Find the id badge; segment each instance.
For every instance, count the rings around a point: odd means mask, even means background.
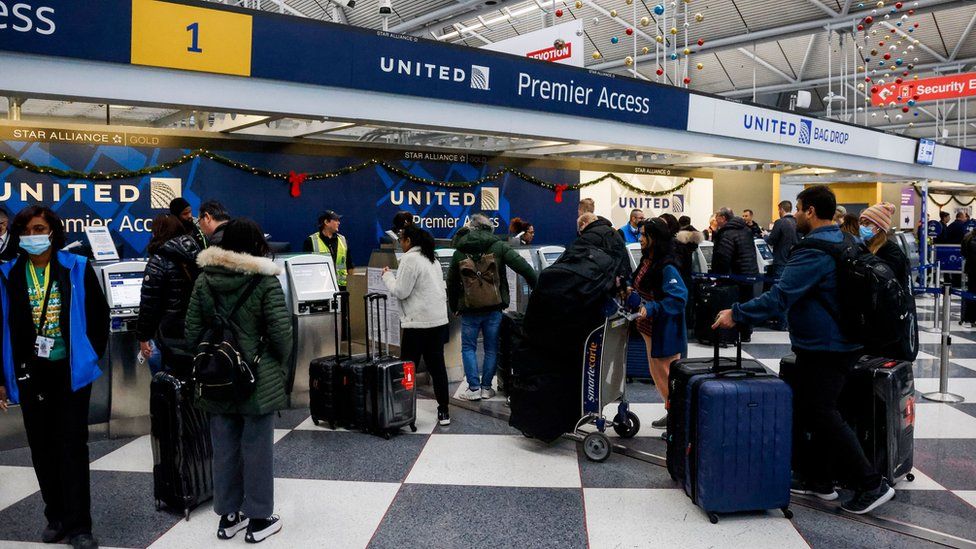
[[[49,358],[54,346],[54,339],[52,338],[41,336],[37,336],[35,343],[35,348],[36,356],[40,358]]]

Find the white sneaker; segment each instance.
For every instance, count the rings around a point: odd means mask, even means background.
[[[481,391],[481,398],[484,399],[488,399],[492,398],[496,396],[496,391],[492,389],[488,388],[483,388]]]
[[[469,389],[462,392],[458,397],[458,398],[462,400],[473,401],[482,400],[482,391],[478,390],[473,390]]]

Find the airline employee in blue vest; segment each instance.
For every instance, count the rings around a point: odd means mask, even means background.
[[[48,207],[32,206],[21,211],[14,220],[11,229],[22,251],[18,258],[0,266],[0,303],[3,321],[2,344],[3,367],[0,376],[0,409],[6,410],[6,399],[20,403],[33,464],[45,506],[46,527],[41,536],[44,543],[55,543],[67,537],[75,548],[91,548],[99,546],[92,534],[88,440],[88,416],[92,382],[103,374],[96,364],[106,348],[109,329],[108,306],[93,269],[85,258],[60,250],[65,244],[65,230],[61,219]]]
[[[335,265],[338,285],[342,291],[346,291],[348,271],[352,269],[351,260],[349,262],[347,241],[339,232],[341,216],[332,210],[328,210],[319,216],[318,223],[319,230],[308,237],[303,244],[303,251],[322,254],[329,253],[332,257]]]
[[[630,218],[629,222],[618,230],[624,240],[624,242],[628,244],[641,242],[641,224],[645,219],[645,215],[643,211],[639,209],[633,209],[630,214]]]

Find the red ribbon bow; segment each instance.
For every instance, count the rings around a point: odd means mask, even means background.
[[[555,203],[562,203],[563,199],[562,195],[564,191],[565,191],[569,188],[567,184],[555,185]]]
[[[303,173],[297,173],[291,170],[288,178],[291,185],[290,193],[292,197],[298,197],[301,195],[301,191],[300,187],[302,183],[304,183],[307,178],[307,174]]]

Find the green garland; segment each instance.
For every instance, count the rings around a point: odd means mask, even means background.
[[[976,197],[972,198],[967,202],[963,202],[954,195],[950,195],[948,200],[943,203],[938,202],[930,192],[929,195],[929,200],[940,208],[943,208],[953,201],[962,206],[968,206],[976,203]],[[912,184],[917,196],[922,197],[922,193],[916,184]]]
[[[504,167],[475,180],[451,182],[425,178],[414,175],[402,167],[377,159],[372,159],[332,171],[303,174],[302,181],[315,181],[331,179],[351,174],[377,165],[395,175],[417,184],[449,188],[471,188],[501,179],[507,172],[531,184],[557,192],[557,188],[574,191],[600,183],[608,179],[615,181],[630,192],[651,197],[668,196],[690,184],[695,178],[688,178],[680,184],[670,189],[655,191],[645,190],[631,184],[615,174],[609,173],[590,181],[572,185],[559,185],[536,177],[514,168]],[[16,168],[65,179],[104,181],[144,177],[171,170],[200,157],[258,176],[285,181],[289,181],[295,174],[273,171],[241,163],[204,149],[197,149],[174,160],[137,170],[105,172],[85,172],[38,165],[0,152],[0,160]]]

